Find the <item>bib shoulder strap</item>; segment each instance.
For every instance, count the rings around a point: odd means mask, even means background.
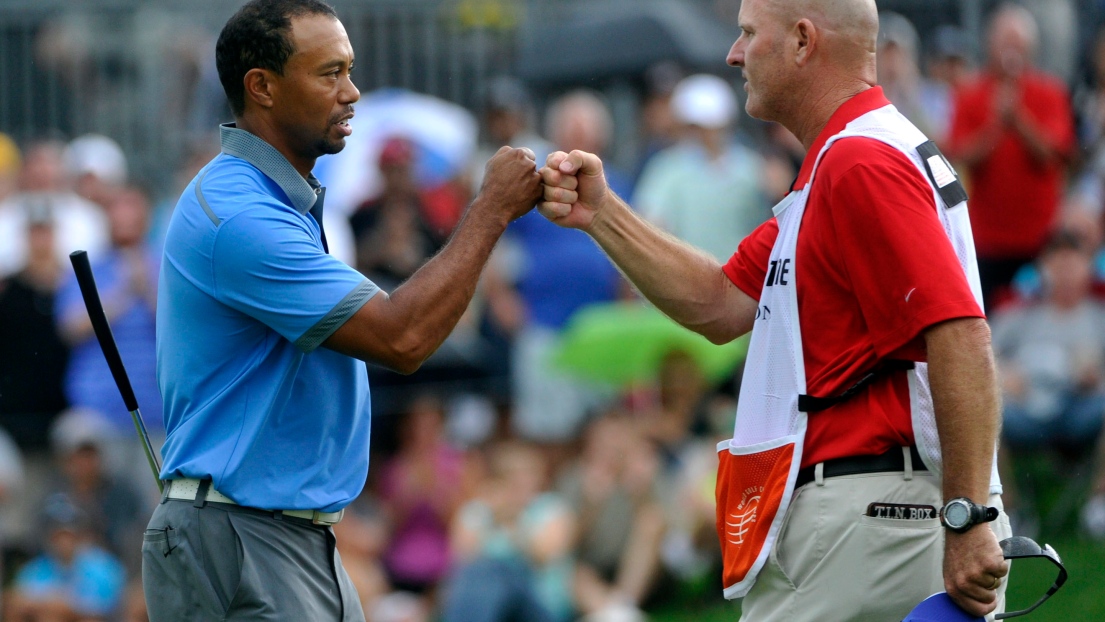
[[[878,378],[894,371],[902,371],[914,369],[915,365],[914,361],[898,360],[887,360],[867,374],[856,383],[838,396],[830,397],[819,397],[802,394],[798,396],[798,410],[808,413],[821,411],[848,400],[856,395]]]
[[[933,141],[930,140],[919,145],[916,149],[921,158],[926,172],[933,185],[937,189],[947,208],[952,208],[967,200],[968,196],[963,186],[951,165]]]

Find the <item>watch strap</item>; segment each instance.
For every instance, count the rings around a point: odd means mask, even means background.
[[[996,520],[1000,512],[997,508],[975,503],[967,497],[958,497],[948,502],[941,511],[941,521],[943,525],[949,529],[958,533],[964,533],[979,524],[990,522]],[[950,504],[957,501],[966,504],[969,509],[969,516],[968,523],[961,527],[954,527],[948,524],[944,518],[944,510]]]
[[[999,511],[997,508],[988,506],[981,505],[977,507],[983,508],[983,515],[978,522],[991,522],[997,519],[999,515]]]

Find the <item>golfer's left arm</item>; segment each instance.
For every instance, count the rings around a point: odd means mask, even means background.
[[[991,471],[1000,423],[1000,405],[989,328],[982,318],[961,318],[943,322],[928,328],[924,334],[928,356],[930,383],[943,459],[943,493],[945,501],[958,497],[966,497],[977,503],[985,504],[988,500]],[[988,524],[981,524],[962,534],[946,531],[944,570],[945,588],[954,601],[970,613],[984,616],[996,607],[996,592],[991,588],[995,578],[1002,578],[1009,572],[995,536]]]

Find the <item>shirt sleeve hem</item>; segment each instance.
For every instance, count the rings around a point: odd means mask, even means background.
[[[360,283],[340,301],[321,319],[296,340],[295,344],[298,349],[305,353],[309,353],[316,349],[327,339],[369,300],[381,290],[372,281],[365,279]]]
[[[723,272],[730,281],[739,289],[754,300],[759,300],[761,294],[761,290],[746,282],[748,279],[741,279],[742,276],[730,262],[722,266]]]
[[[981,312],[976,301],[972,299],[950,302],[936,305],[920,310],[902,324],[896,329],[879,338],[874,340],[874,347],[879,356],[883,357],[895,352],[918,337],[928,328],[936,324],[954,319],[969,318],[976,318],[985,319],[985,315]]]

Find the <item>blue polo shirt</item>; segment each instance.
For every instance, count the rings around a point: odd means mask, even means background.
[[[243,505],[271,509],[340,510],[360,493],[367,477],[370,421],[369,387],[364,362],[318,346],[380,290],[370,280],[326,253],[321,232],[311,210],[324,194],[313,177],[306,181],[276,149],[252,134],[228,125],[221,128],[222,153],[203,168],[182,194],[168,226],[160,277],[157,316],[157,376],[164,403],[166,437],[162,479],[212,477],[214,488]]]

